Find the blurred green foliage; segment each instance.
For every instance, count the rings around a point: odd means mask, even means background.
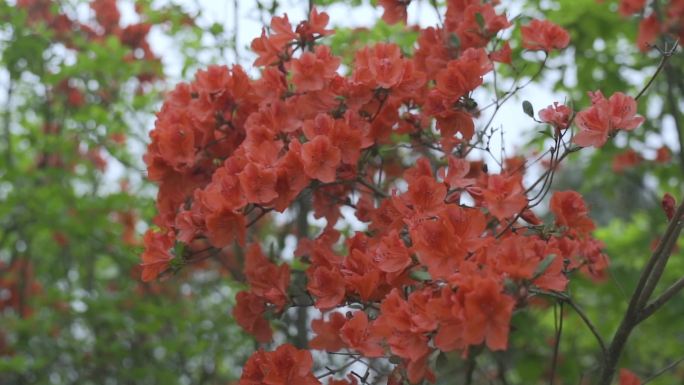
[[[606,341],[610,341],[624,313],[641,271],[668,223],[660,204],[663,194],[669,191],[680,203],[684,197],[684,165],[680,154],[684,127],[674,126],[674,117],[681,119],[681,110],[671,108],[667,101],[670,91],[679,104],[684,97],[683,77],[684,61],[680,51],[675,54],[639,100],[639,112],[648,118],[635,132],[622,133],[598,151],[584,150],[570,157],[558,174],[553,189],[573,189],[582,193],[590,207],[590,215],[600,226],[595,235],[604,242],[611,261],[610,273],[604,283],[574,282],[569,291],[574,299],[586,312]],[[591,104],[586,92],[600,90],[607,96],[619,91],[635,97],[654,75],[663,56],[656,49],[641,53],[635,44],[641,14],[626,19],[617,13],[618,1],[570,0],[526,1],[526,12],[538,11],[545,18],[565,27],[571,33],[571,45],[563,54],[556,67],[562,74],[553,85],[555,93],[566,96],[577,112]],[[620,367],[628,368],[644,379],[658,372],[683,356],[684,330],[677,318],[684,310],[684,301],[680,296],[671,301],[660,311],[635,329],[620,362]],[[577,384],[583,376],[588,380],[594,378],[598,365],[596,343],[581,321],[571,309],[566,309],[567,317],[561,343],[560,383]],[[684,254],[681,248],[684,244],[681,240],[671,257],[655,296],[684,274]],[[680,366],[666,372],[648,383],[656,385],[678,384],[684,381],[684,369]],[[614,167],[620,162],[616,157],[629,149],[634,150],[642,159],[638,164],[621,170]],[[538,320],[540,328],[535,330],[549,338],[554,334],[553,320]],[[667,148],[672,158],[663,162],[655,162],[656,150],[663,146]],[[670,49],[675,41],[665,36],[656,44],[664,50]],[[544,138],[535,138],[531,145],[539,150],[549,145]],[[654,1],[648,5],[664,8],[668,1]],[[529,383],[533,383],[536,373],[522,378]],[[666,73],[672,73],[679,83],[673,83]]]
[[[102,32],[103,26],[79,16],[91,12],[86,1],[24,1],[22,7],[2,0],[0,8],[0,384],[223,384],[235,378],[252,345],[235,326],[229,312],[235,294],[222,273],[199,270],[185,279],[152,284],[141,284],[139,267],[142,230],[154,211],[151,187],[146,184],[140,155],[146,143],[145,137],[166,86],[161,62],[126,43],[122,34]],[[188,70],[197,64],[190,54],[204,33],[179,6],[152,7],[151,1],[136,1],[138,22],[148,22],[189,57],[177,59]],[[54,17],[65,14],[75,23],[69,24]]]

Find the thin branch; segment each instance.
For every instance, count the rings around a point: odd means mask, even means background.
[[[507,369],[506,368],[505,363],[498,355],[494,354],[494,358],[496,362],[497,368],[497,375],[498,379],[501,384],[502,385],[509,385],[506,377],[506,373]]]
[[[574,302],[570,296],[565,293],[549,291],[544,291],[535,289],[531,289],[530,292],[534,294],[545,295],[549,296],[566,303],[572,307],[577,313],[594,336],[596,339],[601,349],[604,356],[606,352],[606,345],[604,340],[599,333],[597,328],[595,326],[591,321],[585,312]]]
[[[378,187],[371,183],[367,181],[362,177],[358,177],[357,180],[359,183],[368,188],[377,195],[383,198],[387,198],[388,194],[386,193]]]
[[[467,358],[466,365],[466,369],[464,373],[465,379],[465,385],[471,385],[473,380],[473,376],[476,368],[477,367],[476,356],[472,356]]]
[[[559,311],[557,314],[554,306],[554,316],[556,316],[556,332],[555,337],[553,354],[551,371],[549,379],[549,385],[553,385],[555,381],[559,352],[560,342],[562,334],[563,326],[563,302],[560,302],[559,307]]]
[[[643,95],[652,84],[659,74],[662,71],[666,64],[676,51],[678,47],[678,40],[674,45],[671,50],[664,52],[663,53],[661,60],[656,70],[648,82],[640,92],[636,95],[634,99],[637,100]]]
[[[662,239],[659,245],[661,250],[662,257],[659,258],[654,266],[646,284],[640,295],[639,300],[637,305],[639,309],[643,309],[652,295],[664,271],[670,256],[677,241],[678,236],[681,229],[680,229],[668,234],[668,238]]]
[[[529,186],[525,192],[526,193],[528,193],[534,189],[538,184],[544,180],[548,173],[553,172],[554,168],[549,168],[549,169],[545,171],[543,175],[541,175],[530,187]],[[569,155],[582,149],[582,147],[572,147],[567,150],[558,158],[556,162],[556,166]]]
[[[272,208],[267,208],[259,207],[261,210],[261,212],[250,221],[246,226],[248,228],[255,224],[255,223],[265,215],[274,209]]]
[[[436,0],[430,0],[430,3],[434,10],[435,10],[437,17],[439,21],[439,25],[443,26],[444,24],[441,12],[438,5]]]
[[[606,345],[603,339],[595,326],[588,317],[586,313],[568,296],[565,302],[572,307],[582,320],[594,336],[596,339],[601,349],[602,355],[605,355],[607,350]]]
[[[656,312],[662,306],[669,301],[683,289],[684,289],[684,277],[682,277],[673,284],[652,302],[643,309],[639,315],[638,322],[642,322]]]
[[[639,303],[647,283],[655,267],[662,258],[668,258],[673,249],[667,249],[668,240],[672,237],[677,238],[682,229],[682,223],[684,220],[684,204],[680,204],[673,218],[669,223],[665,233],[641,274],[635,290],[631,298],[626,312],[613,338],[607,353],[605,357],[598,385],[610,385],[616,370],[618,361],[629,337],[632,331],[640,322],[644,320],[642,309],[640,308]],[[659,307],[672,297],[679,289],[673,290],[667,289],[668,295],[663,302],[656,305]]]
[[[239,40],[238,36],[239,30],[239,0],[233,0],[233,23],[234,23],[233,27],[232,42],[235,62],[236,64],[240,63],[239,44]]]
[[[308,307],[299,307],[296,311],[296,321],[295,325],[296,329],[296,334],[294,337],[294,344],[300,349],[308,349],[308,330],[309,320]],[[311,201],[305,197],[302,196],[298,201],[298,210],[296,218],[296,226],[297,236],[300,240],[308,238],[309,234],[309,229],[308,214],[311,209]],[[306,287],[306,281],[304,275],[296,275],[294,282],[294,287]]]
[[[484,132],[489,128],[497,114],[502,106],[520,90],[524,88],[536,79],[543,71],[546,66],[548,60],[548,56],[546,53],[544,59],[540,65],[539,69],[524,83],[518,85],[519,79],[514,80],[512,85],[508,92],[506,92],[502,98],[497,98],[494,103],[495,109],[483,129]]]
[[[319,380],[328,376],[336,374],[350,367],[361,360],[361,356],[357,356],[352,360],[348,362],[342,366],[338,368],[330,368],[326,366],[325,369],[328,370],[324,373],[315,377]]]
[[[664,235],[661,239],[643,271],[638,282],[629,306],[628,312],[635,313],[638,311],[637,305],[646,286],[653,270],[656,266],[661,256],[665,251],[666,245],[672,236],[676,231],[677,227],[677,223],[681,221],[682,216],[684,213],[684,204],[681,204],[677,210]],[[666,250],[670,252],[672,250]]]
[[[663,368],[645,379],[641,382],[641,385],[646,385],[647,383],[652,381],[666,372],[674,368],[684,361],[684,357],[682,357]]]

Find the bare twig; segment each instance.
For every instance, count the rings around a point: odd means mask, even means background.
[[[648,82],[640,92],[636,95],[634,99],[637,100],[641,97],[652,84],[659,74],[663,69],[669,60],[677,50],[679,41],[677,41],[671,49],[667,51],[663,52],[660,62],[656,70]]]
[[[239,44],[239,39],[238,35],[239,31],[239,0],[233,0],[233,27],[232,42],[235,62],[237,65],[240,61]]]
[[[261,212],[250,221],[246,226],[248,228],[255,224],[256,222],[268,213],[274,209],[272,208],[267,208],[259,207],[261,210]]]
[[[430,3],[434,10],[435,10],[437,17],[439,21],[439,24],[443,26],[444,24],[441,12],[438,5],[436,0],[430,0]]]
[[[558,313],[556,310],[556,306],[554,306],[554,312],[556,329],[551,370],[549,378],[549,385],[553,385],[555,381],[559,352],[560,342],[562,334],[563,324],[563,302],[560,301]]]
[[[534,294],[545,295],[555,298],[561,301],[566,303],[574,309],[591,332],[596,339],[600,347],[603,354],[605,355],[606,350],[606,345],[598,330],[578,304],[575,303],[570,296],[565,293],[559,292],[536,290],[538,289],[531,289],[530,292]]]
[[[597,329],[590,320],[585,312],[568,296],[565,302],[572,307],[575,311],[580,317],[584,323],[589,329],[596,339],[599,345],[603,355],[605,355],[606,351],[606,346],[604,341]]]
[[[386,193],[378,187],[371,183],[367,182],[363,177],[359,177],[358,176],[357,181],[358,182],[369,189],[377,195],[383,198],[387,198],[388,194]]]
[[[350,361],[346,363],[342,366],[338,368],[331,368],[326,366],[325,369],[328,370],[324,373],[315,377],[319,380],[328,376],[336,374],[350,367],[361,360],[361,356],[356,356],[358,357],[355,357]]]
[[[683,357],[676,360],[660,370],[645,379],[641,382],[641,385],[645,385],[658,377],[668,371],[674,368],[684,361],[684,357]]]

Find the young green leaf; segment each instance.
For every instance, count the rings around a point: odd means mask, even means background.
[[[542,275],[543,275],[553,262],[555,260],[556,256],[555,254],[551,254],[544,258],[546,259],[541,261],[535,270],[533,277],[533,281]]]
[[[529,116],[533,118],[534,118],[534,109],[532,105],[529,101],[525,100],[522,104],[523,110],[524,113]]]

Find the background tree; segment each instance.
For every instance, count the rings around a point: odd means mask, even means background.
[[[250,345],[235,327],[226,310],[231,300],[230,287],[219,270],[197,270],[180,280],[158,284],[141,284],[138,258],[142,241],[140,233],[154,208],[139,155],[152,114],[165,87],[163,64],[150,44],[149,31],[173,40],[183,52],[191,52],[205,33],[181,7],[172,4],[154,8],[150,2],[20,0],[15,3],[0,1],[0,71],[2,140],[0,162],[0,384],[220,384],[236,377],[241,359]],[[195,62],[176,57],[176,62],[191,70]]]

